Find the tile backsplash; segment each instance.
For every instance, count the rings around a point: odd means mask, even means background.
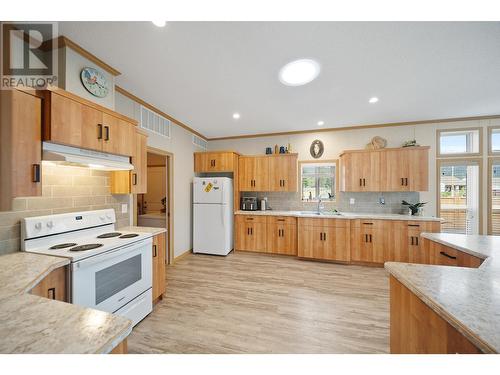
[[[110,190],[110,172],[76,167],[49,165],[44,164],[42,168],[42,197],[15,198],[13,204],[13,211],[0,212],[0,254],[20,251],[20,222],[22,218],[78,211],[84,211],[111,208],[115,209],[117,221],[116,226],[120,227],[129,225],[130,206],[125,214],[121,214],[121,204],[129,204],[129,195],[111,195]]]
[[[400,201],[405,200],[411,203],[418,202],[420,197],[419,192],[362,192],[342,193],[338,194],[336,202],[324,202],[325,210],[334,209],[345,212],[370,213],[384,213],[405,214],[408,212],[408,208],[402,205]],[[301,196],[299,192],[294,193],[272,192],[244,192],[242,196],[257,196],[259,202],[262,198],[267,197],[269,207],[275,210],[291,210],[296,211],[317,210],[317,202],[306,202],[301,200]],[[380,204],[380,198],[384,198],[385,204]],[[350,204],[350,198],[354,198],[354,204]]]

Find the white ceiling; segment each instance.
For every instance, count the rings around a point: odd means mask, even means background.
[[[159,28],[148,22],[66,22],[60,24],[60,33],[70,38],[121,72],[117,84],[210,138],[237,135],[317,129],[317,122],[322,119],[328,128],[383,123],[500,114],[500,22],[446,22],[223,22],[169,22],[165,28]],[[309,84],[299,87],[284,86],[278,79],[279,69],[288,62],[298,58],[314,58],[323,67],[318,78]],[[368,99],[373,96],[381,98],[377,104],[369,104]],[[234,111],[241,114],[239,121],[232,118]]]

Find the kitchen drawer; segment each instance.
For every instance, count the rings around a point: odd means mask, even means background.
[[[367,228],[380,229],[384,227],[384,225],[385,225],[389,224],[387,220],[380,220],[360,219],[354,219],[356,220],[351,220],[351,228]]]
[[[345,228],[349,226],[349,220],[345,219],[322,218],[299,218],[299,225],[301,226],[324,227],[328,227]]]
[[[267,222],[269,225],[274,224],[279,224],[296,225],[296,218],[294,217],[280,216],[268,216],[267,218]]]
[[[261,215],[249,215],[243,214],[245,215],[236,215],[236,220],[238,220],[240,222],[247,222],[260,223],[267,224],[267,216]]]

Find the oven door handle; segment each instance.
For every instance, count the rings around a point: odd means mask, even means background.
[[[149,250],[152,246],[152,237],[133,243],[129,245],[120,247],[101,254],[98,254],[89,258],[78,261],[72,264],[72,269],[73,271],[90,266],[97,263],[101,263],[104,261],[114,258],[122,257],[127,254],[131,252],[139,249],[145,247]]]

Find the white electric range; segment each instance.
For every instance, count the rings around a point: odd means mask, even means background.
[[[71,262],[70,271],[70,299],[72,303],[125,316],[132,320],[135,325],[152,311],[152,235],[148,233],[137,233],[115,230],[116,217],[113,208],[104,210],[78,212],[27,218],[23,219],[21,227],[22,250],[29,252],[69,258]]]

